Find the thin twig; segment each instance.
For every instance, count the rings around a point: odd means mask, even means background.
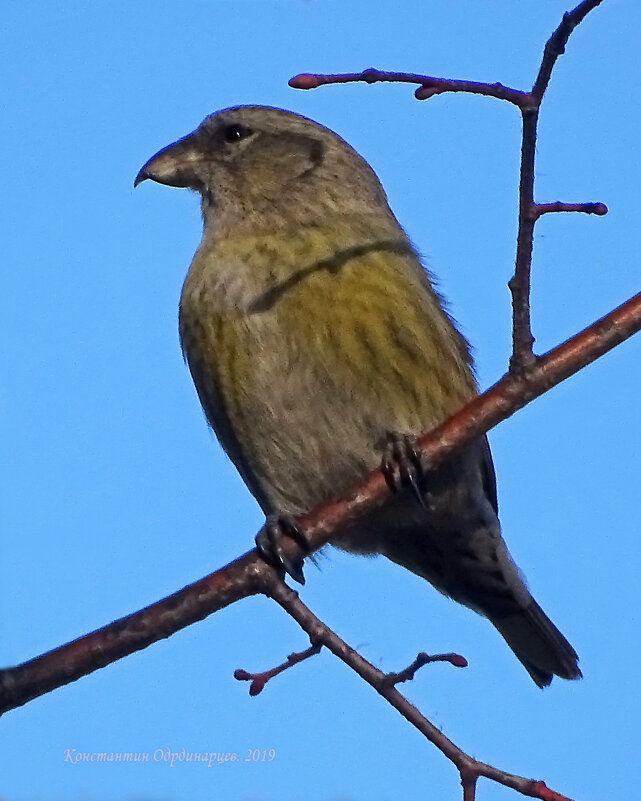
[[[312,642],[321,643],[358,674],[450,760],[459,770],[464,791],[464,801],[474,800],[477,777],[485,777],[528,796],[546,801],[570,801],[567,797],[551,792],[544,783],[508,773],[472,758],[450,740],[411,704],[396,688],[394,682],[390,682],[389,677],[366,660],[316,617],[300,600],[299,595],[273,574],[264,589],[265,593],[282,607],[301,627],[307,634]]]
[[[250,696],[256,696],[262,691],[269,680],[277,675],[310,658],[318,654],[322,648],[322,644],[313,644],[303,652],[293,653],[288,656],[285,662],[275,667],[260,673],[250,673],[242,669],[237,669],[233,674],[235,679],[242,681],[251,681],[249,692]]]
[[[380,71],[374,68],[369,68],[357,73],[333,74],[320,74],[302,73],[291,78],[288,83],[291,88],[309,90],[325,85],[360,82],[371,84],[381,82],[418,84],[419,88],[415,92],[415,97],[421,101],[442,93],[471,93],[491,97],[509,102],[519,107],[529,102],[529,94],[503,85],[499,83],[490,84],[482,82],[441,78],[413,73]]]
[[[534,361],[530,300],[531,290],[531,270],[534,228],[537,220],[545,212],[543,205],[537,207],[534,200],[534,185],[537,132],[540,107],[558,57],[563,54],[570,35],[574,29],[602,0],[585,0],[571,12],[565,14],[562,21],[546,44],[539,71],[529,96],[530,102],[521,105],[522,127],[521,161],[519,191],[519,213],[515,272],[508,285],[512,294],[513,316],[513,347],[509,367],[510,371],[517,372],[524,369]],[[587,204],[578,204],[580,208],[571,208],[570,204],[563,204],[565,211],[575,210],[584,211]],[[608,210],[603,204],[588,204],[604,209],[603,214]],[[548,208],[547,211],[562,210]]]
[[[509,367],[511,373],[527,368],[534,360],[533,348],[534,340],[531,328],[530,293],[533,234],[536,217],[533,213],[534,201],[534,169],[538,115],[538,106],[522,109],[522,129],[521,160],[519,190],[519,214],[515,271],[508,283],[512,295],[513,317],[513,344]]]
[[[467,660],[459,654],[453,653],[430,655],[421,651],[417,656],[413,662],[400,672],[386,674],[385,678],[388,683],[394,685],[408,681],[413,680],[417,671],[426,665],[436,662],[447,662],[453,666],[461,668],[469,666]]]
[[[567,203],[559,201],[548,203],[535,203],[533,209],[534,214],[539,217],[549,213],[578,212],[577,213],[593,214],[599,216],[607,214],[608,210],[606,204],[599,202],[573,203]]]
[[[576,8],[564,15],[562,21],[546,44],[539,72],[531,90],[531,95],[540,102],[548,86],[552,71],[559,56],[565,52],[565,47],[573,31],[591,11],[600,5],[603,0],[583,0]]]

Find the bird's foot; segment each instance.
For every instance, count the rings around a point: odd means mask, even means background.
[[[283,547],[282,542],[284,537],[291,537],[305,554],[309,553],[309,547],[306,536],[293,516],[285,513],[267,515],[265,524],[255,538],[256,546],[262,557],[271,565],[286,572],[297,582],[303,585],[305,581],[303,570],[303,559],[293,560],[288,556]]]
[[[384,447],[381,466],[382,471],[389,488],[393,492],[397,492],[404,488],[410,488],[413,494],[422,506],[425,505],[423,494],[425,487],[425,473],[421,459],[421,454],[416,437],[410,435],[395,433],[388,433]]]

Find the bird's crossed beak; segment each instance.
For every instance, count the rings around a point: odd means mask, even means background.
[[[203,154],[197,133],[192,133],[159,151],[146,162],[137,175],[134,182],[134,187],[138,186],[142,181],[149,179],[159,183],[175,187],[198,189],[202,187],[199,168],[203,162]]]

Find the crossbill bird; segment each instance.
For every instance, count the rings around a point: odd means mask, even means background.
[[[485,436],[423,475],[411,439],[433,428],[469,401],[477,392],[469,346],[454,324],[435,285],[390,208],[378,178],[363,158],[333,131],[297,114],[269,107],[241,106],[211,114],[195,131],[160,151],[143,166],[134,183],[147,179],[200,193],[204,232],[184,282],[178,315],[182,348],[207,418],[223,447],[269,519],[289,520],[334,496],[383,463],[391,478],[401,475],[403,486],[379,510],[345,529],[331,541],[339,548],[362,554],[381,554],[430,582],[438,591],[489,618],[538,686],[547,686],[554,675],[567,679],[580,678],[576,652],[533,599],[502,538],[498,516],[495,473]],[[263,539],[259,544],[295,576],[302,579],[301,569]]]

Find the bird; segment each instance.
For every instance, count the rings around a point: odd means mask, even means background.
[[[482,436],[431,470],[422,471],[414,439],[445,420],[478,393],[469,344],[457,328],[436,283],[391,210],[384,190],[373,169],[348,143],[330,129],[294,112],[261,105],[240,105],[209,114],[196,130],[154,154],[139,171],[134,186],[147,179],[169,186],[191,189],[200,195],[203,234],[184,281],[178,312],[181,347],[209,425],[271,523],[257,542],[262,553],[302,582],[302,568],[286,559],[278,545],[277,532],[297,534],[295,518],[382,465],[389,482],[396,490],[382,507],[342,530],[331,543],[349,552],[384,556],[428,581],[441,593],[488,618],[539,687],[548,686],[555,675],[564,679],[580,679],[577,653],[533,598],[502,537],[498,514],[496,479],[487,437]]]

